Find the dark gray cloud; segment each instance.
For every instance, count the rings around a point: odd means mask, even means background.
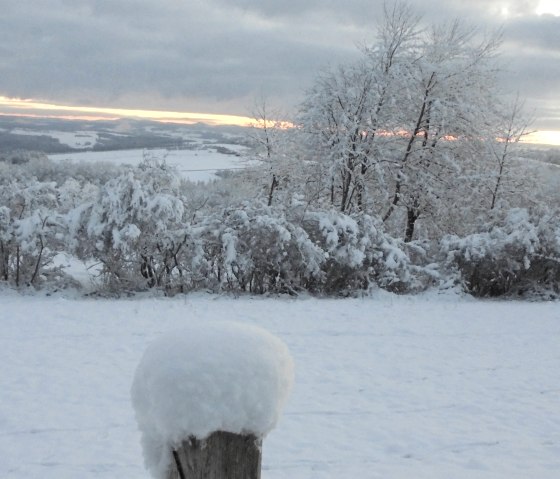
[[[182,109],[220,113],[247,114],[254,97],[263,93],[276,105],[289,109],[296,104],[321,67],[350,60],[357,56],[356,43],[373,41],[376,22],[382,11],[383,0],[17,0],[0,0],[0,95],[33,98],[57,102],[136,108]],[[560,17],[534,15],[540,0],[411,0],[409,4],[427,19],[437,21],[456,16],[468,19],[484,28],[505,27],[504,54],[511,69],[520,71],[504,77],[507,86],[535,100],[539,108],[558,103],[560,60]]]

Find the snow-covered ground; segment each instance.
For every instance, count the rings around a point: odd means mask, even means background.
[[[42,136],[49,136],[58,140],[60,143],[76,149],[93,147],[98,142],[98,135],[96,132],[88,131],[76,131],[72,132],[56,131],[38,131],[19,128],[11,129],[11,133],[19,135]]]
[[[386,479],[499,479],[557,479],[560,475],[560,308],[558,303],[495,302],[437,296],[397,297],[383,293],[367,299],[275,299],[243,297],[238,299],[200,295],[183,296],[170,299],[91,300],[28,296],[6,292],[0,293],[0,477],[9,479],[146,478],[138,432],[130,400],[130,389],[134,372],[147,345],[163,333],[186,325],[195,320],[232,319],[263,327],[280,337],[290,348],[296,367],[295,387],[277,427],[264,441],[263,479],[381,478]]]
[[[240,156],[222,153],[209,146],[207,148],[191,150],[141,149],[94,152],[90,151],[48,155],[53,161],[66,160],[96,162],[107,162],[118,164],[136,165],[142,162],[146,156],[156,159],[165,160],[168,164],[176,167],[183,177],[192,181],[207,181],[216,178],[216,172],[220,170],[238,169],[247,167],[248,163],[246,159]],[[216,146],[222,146],[241,154],[246,148],[239,145],[229,145],[221,144]]]

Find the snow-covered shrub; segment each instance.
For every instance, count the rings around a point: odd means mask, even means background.
[[[325,274],[322,287],[325,292],[332,293],[349,292],[366,289],[375,285],[391,291],[402,292],[424,288],[419,268],[414,266],[404,248],[404,243],[384,233],[382,221],[365,214],[356,215],[352,217],[333,210],[324,212],[310,212],[305,215],[303,225],[310,236],[324,252],[326,260],[322,268]]]
[[[367,265],[370,281],[376,285],[389,291],[400,293],[415,292],[423,290],[432,285],[434,278],[438,277],[437,269],[430,261],[430,256],[427,251],[428,246],[421,241],[409,242],[395,238],[386,232],[382,221],[367,215],[359,215],[358,222],[363,232]]]
[[[454,236],[447,236],[442,239],[442,250],[445,254],[448,267],[455,268],[459,273],[466,290],[476,296],[497,296],[509,294],[517,294],[521,295],[549,291],[560,293],[560,227],[556,215],[549,213],[532,217],[526,209],[513,209],[508,211],[503,219],[498,219],[488,226],[486,231],[461,238]]]
[[[17,150],[5,151],[0,152],[0,163],[5,163],[13,165],[23,165],[37,160],[42,161],[48,161],[47,157],[44,153],[40,152],[23,150],[19,150],[15,149]]]
[[[103,184],[122,173],[125,168],[123,165],[108,162],[86,161],[73,161],[69,159],[61,161],[55,161],[41,155],[21,165],[21,170],[26,174],[34,177],[43,182],[47,181],[56,183],[57,188],[69,179],[73,179],[83,185],[90,183],[98,186]]]
[[[57,188],[57,192],[60,212],[65,213],[86,203],[90,203],[97,199],[99,192],[99,187],[89,181],[81,182],[73,178],[69,178]]]
[[[406,284],[410,285],[403,291],[420,291],[432,287],[437,287],[444,288],[449,287],[449,278],[444,274],[442,266],[438,260],[440,253],[437,242],[430,240],[425,239],[421,240],[415,240],[408,242],[404,242],[397,240],[399,245],[403,250],[409,260],[408,272],[406,273],[409,281]]]
[[[321,275],[321,265],[324,259],[323,253],[309,238],[306,232],[300,227],[290,222],[281,210],[258,204],[254,206],[246,204],[239,208],[228,208],[220,216],[216,216],[206,224],[203,242],[208,260],[212,265],[215,280],[222,288],[260,293],[269,292],[292,292],[305,288]]]
[[[347,215],[334,211],[325,212],[310,212],[305,215],[303,222],[303,226],[315,243],[324,251],[325,261],[322,268],[325,274],[320,288],[327,292],[346,292],[367,288],[369,284],[368,270],[365,265],[367,244],[357,221]]]
[[[134,290],[157,286],[163,288],[180,287],[183,277],[183,266],[179,260],[185,249],[192,246],[190,230],[185,220],[185,210],[179,188],[180,182],[176,174],[165,165],[154,165],[146,163],[125,172],[103,185],[96,200],[76,208],[68,214],[70,229],[70,250],[83,259],[96,259],[102,263],[102,275],[105,286],[115,291]]]
[[[39,182],[33,178],[17,178],[0,182],[0,253],[0,278],[7,283],[16,286],[37,286],[45,282],[60,283],[64,275],[52,263],[53,257],[61,250],[64,226],[58,211],[57,193],[54,183]]]

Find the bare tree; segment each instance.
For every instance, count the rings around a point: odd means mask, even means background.
[[[253,144],[253,150],[250,157],[259,161],[266,172],[267,180],[267,203],[269,207],[273,204],[274,196],[276,191],[279,187],[281,178],[288,170],[290,162],[286,156],[288,153],[288,147],[286,138],[289,134],[288,127],[290,126],[287,121],[283,120],[284,115],[277,109],[270,108],[265,97],[263,95],[255,101],[253,110],[254,126],[251,134],[250,139]]]
[[[529,130],[532,120],[528,118],[524,112],[524,103],[517,94],[507,111],[503,116],[503,121],[501,127],[497,133],[497,138],[491,142],[491,149],[492,157],[495,161],[496,172],[491,190],[490,210],[494,209],[501,194],[504,187],[504,183],[509,179],[511,173],[510,170],[514,148],[524,136],[532,132]]]

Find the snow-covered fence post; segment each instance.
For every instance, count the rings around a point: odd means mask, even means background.
[[[260,479],[262,438],[275,426],[293,383],[293,363],[287,347],[276,337],[262,329],[238,323],[224,322],[205,322],[163,336],[148,347],[135,373],[131,394],[142,439],[145,465],[156,479]]]

